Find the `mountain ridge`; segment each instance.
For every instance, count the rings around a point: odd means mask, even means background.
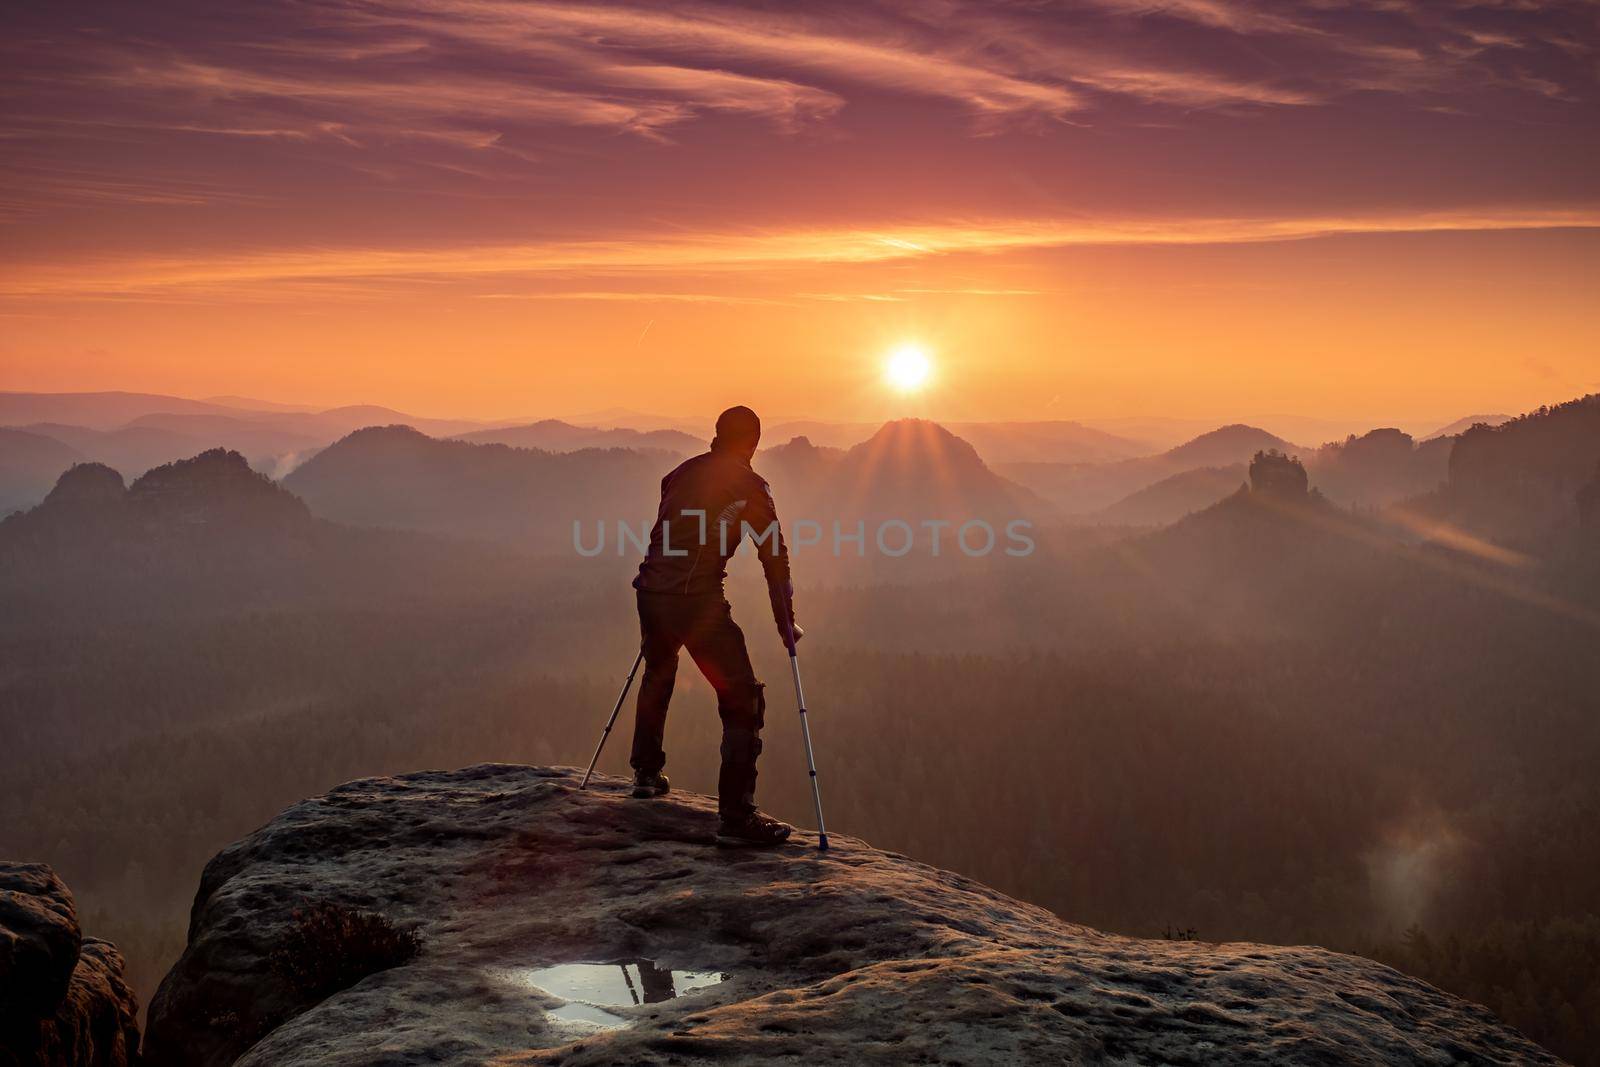
[[[1256,452],[1271,449],[1292,453],[1302,451],[1297,446],[1257,427],[1235,423],[1207,431],[1161,453],[1103,464],[1002,464],[997,467],[998,472],[1022,484],[1061,508],[1067,514],[1086,517],[1111,509],[1121,501],[1164,480],[1198,469],[1247,463]]]
[[[662,450],[685,456],[704,450],[708,442],[689,434],[670,429],[641,431],[624,428],[602,429],[580,426],[557,419],[543,419],[532,423],[472,431],[451,435],[453,439],[479,444],[490,443],[549,451],[572,451],[588,448],[622,448]]]

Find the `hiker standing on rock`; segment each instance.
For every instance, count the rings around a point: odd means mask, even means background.
[[[685,648],[716,692],[723,729],[719,783],[719,845],[779,845],[791,835],[789,826],[758,811],[754,799],[765,707],[764,686],[755,676],[740,627],[734,621],[723,588],[727,564],[747,532],[755,543],[768,585],[775,621],[787,648],[804,633],[793,621],[790,569],[769,486],[750,466],[760,439],[760,420],[751,409],[739,405],[720,414],[710,451],[687,460],[662,479],[660,504],[644,560],[635,579],[645,667],[638,695],[632,754],[635,798],[656,797],[668,792],[662,741],[681,648]]]

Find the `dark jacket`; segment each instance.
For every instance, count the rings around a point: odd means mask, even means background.
[[[717,448],[683,462],[662,479],[660,504],[646,554],[633,585],[640,591],[691,595],[721,592],[727,565],[748,530],[756,542],[780,632],[786,627],[784,615],[792,596],[787,549],[783,541],[770,488],[743,458],[727,450]]]

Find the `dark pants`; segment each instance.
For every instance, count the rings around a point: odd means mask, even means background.
[[[721,593],[685,595],[642,591],[637,592],[645,668],[639,691],[631,763],[635,770],[654,774],[664,767],[666,758],[662,746],[669,702],[673,691],[680,649],[685,649],[716,692],[723,729],[719,783],[719,807],[724,817],[742,817],[755,810],[756,763],[762,748],[759,732],[764,724],[765,699],[762,684],[756,680],[741,630],[732,618],[731,609]]]

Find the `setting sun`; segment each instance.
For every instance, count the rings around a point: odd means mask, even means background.
[[[909,393],[918,391],[925,387],[932,374],[932,363],[926,350],[918,344],[908,342],[896,347],[889,355],[884,368],[885,379],[891,387],[900,392]]]

